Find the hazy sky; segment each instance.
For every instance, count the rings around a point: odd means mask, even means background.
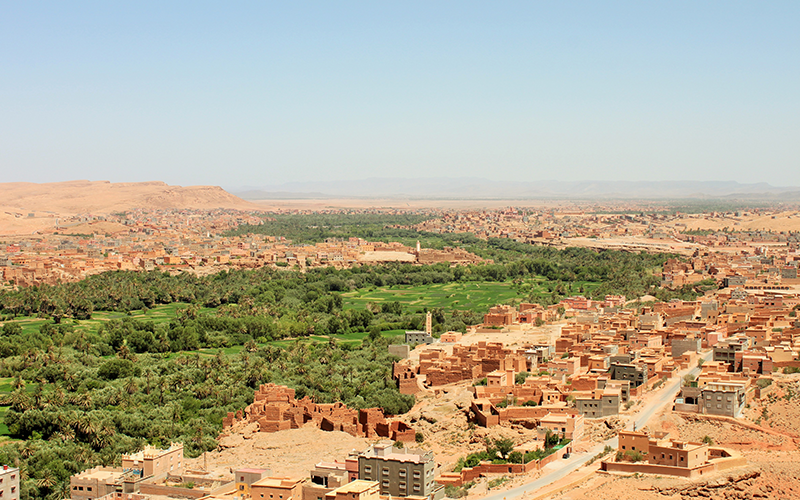
[[[21,181],[43,182],[77,179],[124,181],[160,180],[181,185],[263,186],[291,181],[355,179],[367,177],[445,177],[472,176],[514,180],[730,180],[800,186],[800,2],[620,2],[468,2],[144,2],[0,2],[0,182]]]

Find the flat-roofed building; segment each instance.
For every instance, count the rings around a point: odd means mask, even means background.
[[[252,500],[302,500],[303,496],[303,486],[305,479],[301,478],[279,477],[269,477],[258,480],[250,485],[251,497]]]
[[[325,496],[325,500],[380,500],[380,484],[376,481],[356,480],[343,485],[329,492]]]
[[[127,475],[121,468],[95,467],[70,477],[71,500],[92,500],[122,490],[123,478]]]
[[[634,388],[642,385],[646,383],[648,379],[648,369],[645,364],[623,363],[616,363],[612,362],[609,368],[609,375],[612,380],[625,380],[630,381]]]
[[[717,415],[722,415],[737,418],[741,416],[746,403],[746,386],[744,382],[722,381],[709,383],[702,388],[702,394],[699,402],[701,407],[701,413]]]
[[[359,479],[379,482],[381,495],[387,495],[404,497],[408,496],[425,497],[438,500],[444,496],[443,488],[435,482],[436,463],[432,452],[416,451],[405,449],[395,449],[391,442],[377,443],[358,455]]]
[[[4,500],[19,500],[20,496],[20,474],[18,468],[4,465],[0,469],[0,498]]]
[[[620,389],[597,389],[593,391],[590,397],[575,397],[575,403],[577,410],[587,418],[600,418],[619,414],[620,402]]]
[[[253,468],[244,468],[235,471],[234,475],[235,477],[235,486],[238,494],[246,496],[250,496],[251,492],[250,488],[252,484],[262,479],[271,475],[271,469]]]
[[[303,488],[303,496],[304,500],[324,500],[327,494],[334,490],[351,482],[350,474],[347,462],[321,462],[316,464],[314,469],[310,471],[310,481],[305,484]]]
[[[182,443],[172,443],[169,448],[163,449],[147,445],[142,451],[127,455],[122,455],[121,460],[122,469],[126,472],[131,472],[142,477],[148,477],[176,471],[183,468],[183,452],[184,448]]]

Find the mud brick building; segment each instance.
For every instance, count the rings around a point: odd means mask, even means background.
[[[341,402],[330,404],[316,404],[307,396],[299,400],[295,399],[295,391],[287,387],[273,384],[264,384],[256,391],[253,403],[242,412],[230,412],[223,421],[223,428],[229,427],[238,421],[258,422],[261,432],[277,432],[281,430],[296,429],[309,423],[325,431],[342,431],[354,436],[367,438],[384,437],[397,441],[407,442],[415,439],[415,431],[404,423],[397,421],[388,422],[380,408],[371,408],[358,410],[349,408]]]

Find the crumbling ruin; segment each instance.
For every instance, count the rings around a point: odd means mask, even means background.
[[[406,442],[415,441],[415,431],[404,422],[396,421],[387,421],[381,408],[371,408],[358,410],[349,408],[341,402],[329,404],[317,404],[307,396],[299,400],[295,399],[295,390],[287,387],[274,384],[263,384],[255,393],[254,402],[243,411],[231,412],[223,419],[223,428],[228,428],[241,421],[258,424],[261,432],[277,432],[282,430],[297,429],[309,423],[325,431],[339,431],[346,432],[352,436],[369,438],[382,437],[397,441]]]

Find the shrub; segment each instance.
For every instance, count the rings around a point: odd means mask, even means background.
[[[551,448],[555,446],[559,443],[559,439],[558,435],[549,430],[545,434],[545,448]]]
[[[509,438],[504,438],[500,439],[494,439],[494,447],[501,455],[505,460],[509,453],[513,451],[514,445],[515,444],[513,440]]]
[[[113,358],[106,361],[98,368],[97,376],[105,380],[115,380],[119,378],[125,378],[133,376],[139,376],[142,370],[133,362],[127,359]]]
[[[487,488],[489,489],[496,488],[507,482],[509,478],[505,476],[503,476],[498,478],[491,480],[487,482]]]
[[[643,454],[641,452],[633,450],[627,450],[624,454],[626,459],[632,462],[639,462],[643,460],[644,458]]]
[[[418,443],[423,443],[424,441],[424,435],[420,432],[416,432],[415,435],[415,441]]]
[[[455,498],[453,499],[461,498],[467,496],[469,489],[474,486],[474,482],[470,482],[465,484],[460,487],[449,485],[445,486],[445,496],[449,498]]]

